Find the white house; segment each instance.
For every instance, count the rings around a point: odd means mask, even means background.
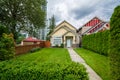
[[[53,31],[50,35],[50,38],[51,46],[56,46],[56,45],[60,46],[62,43],[64,46],[65,47],[78,47],[79,45],[80,40],[79,39],[79,35],[77,33],[77,29],[69,23],[67,21],[63,21],[63,22],[56,26]]]

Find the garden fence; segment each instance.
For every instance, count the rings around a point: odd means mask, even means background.
[[[50,46],[50,42],[48,41],[41,41],[40,44],[36,44],[28,45],[24,45],[16,46],[15,48],[16,54],[14,55],[18,55],[26,53],[30,51],[31,49],[36,48],[49,48]]]

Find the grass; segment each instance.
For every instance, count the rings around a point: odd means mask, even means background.
[[[41,50],[36,52],[23,55],[19,56],[15,59],[13,60],[17,60],[18,62],[18,60],[22,61],[37,62],[41,63],[46,62],[59,62],[57,63],[66,62],[70,62],[70,59],[67,49],[57,48],[45,48]]]
[[[5,61],[0,62],[0,80],[88,80],[88,73],[87,75],[86,70],[83,65],[73,62],[71,60],[68,52],[67,49],[59,48],[45,48],[35,52],[26,54],[18,56],[11,60]]]
[[[92,67],[97,73],[97,74],[101,76],[103,80],[110,80],[109,71],[109,62],[108,57],[98,54],[88,50],[82,48],[78,48],[74,50],[77,52],[83,59],[84,57],[84,59],[88,65]]]
[[[14,66],[14,67],[17,66],[22,66],[36,64],[36,65],[51,64],[63,64],[71,62],[71,60],[69,56],[69,54],[67,50],[68,49],[56,48],[46,48],[42,49],[36,52],[25,54],[18,56],[13,59],[5,61],[0,62],[0,68],[3,63],[5,68],[6,68]]]

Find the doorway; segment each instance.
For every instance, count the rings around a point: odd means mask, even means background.
[[[68,37],[70,38],[66,38],[66,47],[68,48],[72,47],[72,37]]]

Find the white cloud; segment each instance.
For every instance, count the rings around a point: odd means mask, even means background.
[[[109,20],[111,15],[112,15],[114,8],[119,4],[120,0],[94,0],[95,1],[91,0],[48,0],[48,18],[49,18],[54,14],[56,18],[57,24],[63,21],[64,20],[68,21],[69,22],[74,26],[77,28],[78,28],[88,21],[95,16],[97,16],[104,20]]]

